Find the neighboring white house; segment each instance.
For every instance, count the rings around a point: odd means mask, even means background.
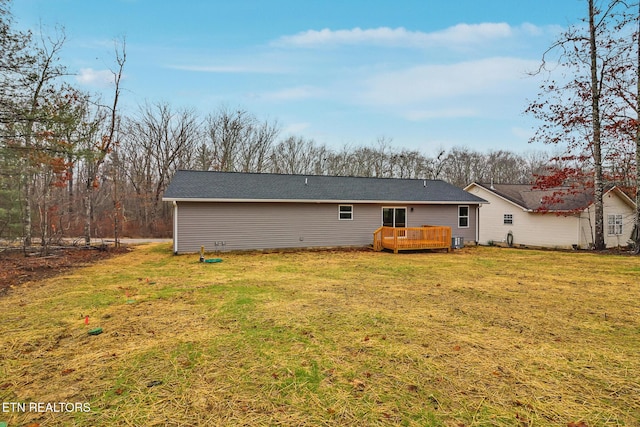
[[[475,182],[464,188],[470,193],[488,201],[479,211],[479,244],[501,244],[556,248],[588,248],[593,245],[595,224],[593,197],[593,190],[567,196],[554,205],[543,203],[543,198],[551,196],[554,191],[533,189],[531,185],[513,184],[483,184]],[[607,247],[626,246],[629,242],[634,225],[635,203],[622,191],[616,186],[607,190],[604,195],[604,213],[605,243]]]

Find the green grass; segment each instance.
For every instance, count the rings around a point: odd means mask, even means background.
[[[583,421],[589,426],[635,425],[640,417],[640,307],[638,258],[595,254],[469,247],[452,253],[424,253],[322,252],[222,254],[222,264],[199,264],[197,255],[173,256],[168,245],[148,245],[130,253],[66,275],[14,289],[0,304],[0,402],[90,402],[90,413],[0,413],[0,419],[11,426],[29,424],[83,426],[134,425],[360,425],[461,426],[566,425]],[[89,337],[86,330],[99,326],[105,330],[100,336]]]

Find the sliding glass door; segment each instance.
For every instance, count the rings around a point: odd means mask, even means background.
[[[406,227],[406,208],[390,207],[383,207],[383,226],[392,227]]]

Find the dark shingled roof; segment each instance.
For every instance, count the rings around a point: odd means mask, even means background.
[[[544,190],[538,189],[534,189],[532,185],[526,184],[491,184],[475,183],[478,185],[528,210],[535,211],[544,210],[561,212],[581,210],[586,208],[594,202],[594,192],[593,188],[588,188],[578,192],[565,188],[548,189]],[[549,203],[551,199],[556,203]]]
[[[178,170],[164,193],[163,200],[170,201],[296,201],[351,202],[402,202],[425,203],[460,203],[479,204],[487,201],[441,180],[406,179],[296,175]]]

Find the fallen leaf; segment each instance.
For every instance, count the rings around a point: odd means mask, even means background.
[[[519,400],[512,401],[514,402],[512,403],[516,406],[524,407],[530,410],[532,410],[535,408],[529,403],[523,402]]]
[[[364,390],[365,386],[365,384],[363,381],[356,379],[355,378],[352,382],[353,387],[359,390]]]

